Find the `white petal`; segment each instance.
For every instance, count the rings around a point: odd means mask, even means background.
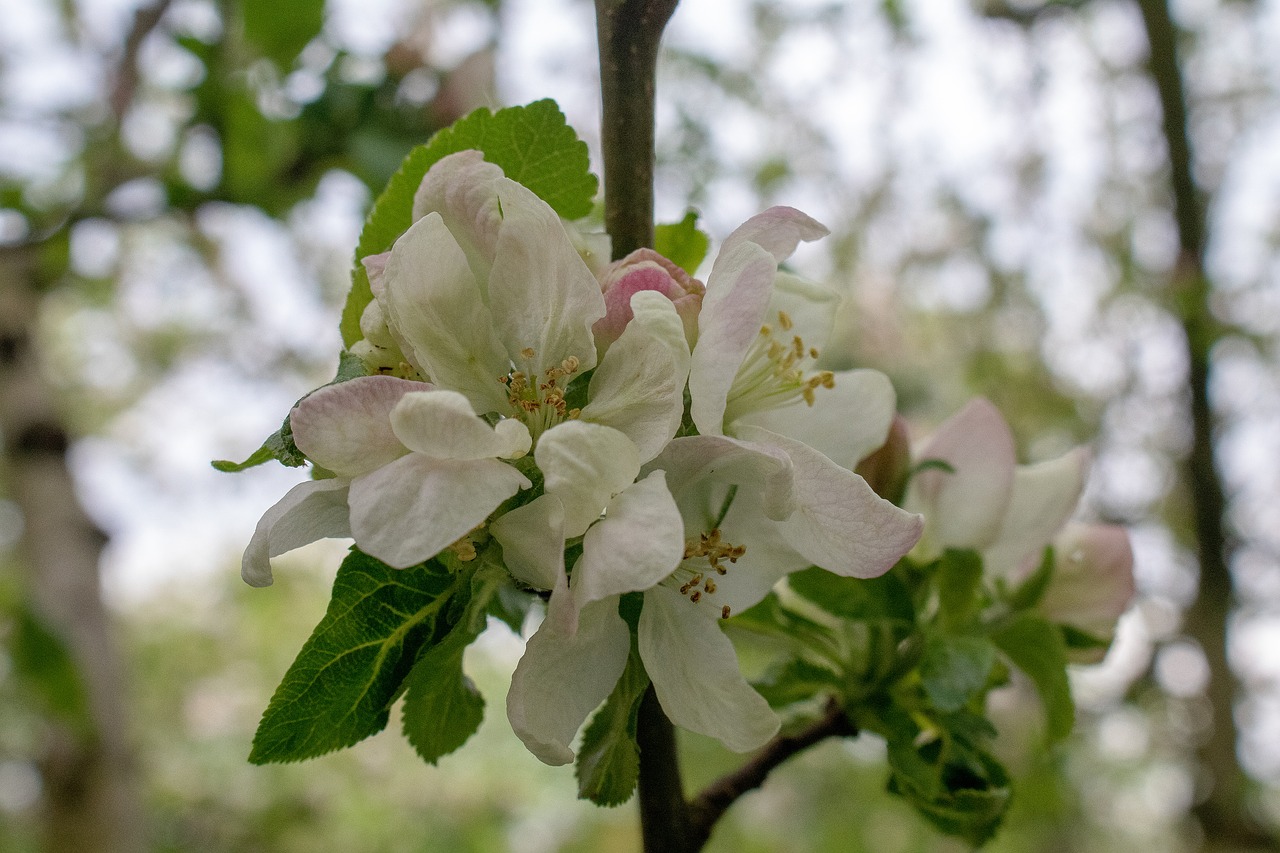
[[[728,393],[749,348],[761,331],[770,299],[777,263],[768,251],[750,241],[721,249],[708,281],[698,322],[698,342],[692,354],[689,382],[691,401],[691,417],[702,435],[721,435]]]
[[[989,401],[978,397],[942,424],[920,453],[919,461],[940,460],[951,466],[952,472],[935,469],[921,471],[912,477],[903,505],[908,510],[925,514],[926,532],[922,546],[924,559],[935,556],[946,548],[984,549],[995,541],[1010,501],[1016,464],[1013,438],[1005,419]]]
[[[721,253],[740,243],[747,242],[755,243],[771,253],[778,264],[791,256],[800,242],[808,242],[820,239],[831,233],[825,226],[798,210],[783,206],[774,206],[752,217],[732,232],[723,245]]]
[[[755,412],[739,419],[734,423],[756,425],[805,443],[822,453],[844,468],[854,469],[861,460],[884,444],[896,410],[896,394],[888,378],[877,370],[861,369],[835,373],[833,389],[817,389],[812,407],[800,401],[788,407]]]
[[[617,599],[609,599],[589,605],[581,611],[577,635],[569,636],[557,631],[549,618],[529,641],[524,654],[514,671],[507,699],[508,718],[515,733],[535,756],[547,764],[556,765],[570,763],[574,757],[570,744],[587,716],[606,699],[624,670],[630,647],[630,631],[617,612]]]
[[[349,483],[344,479],[324,479],[304,482],[294,487],[262,516],[242,558],[242,579],[251,586],[262,587],[273,583],[269,558],[324,538],[351,537],[347,500]]]
[[[719,739],[729,749],[741,753],[759,747],[777,732],[780,722],[765,700],[750,686],[740,672],[734,647],[719,627],[717,615],[692,603],[676,592],[660,586],[646,591],[638,627],[639,649],[661,705],[672,722],[684,728]]]
[[[445,156],[429,169],[415,195],[412,215],[415,222],[434,212],[439,215],[461,249],[482,291],[486,287],[502,222],[502,213],[497,190],[497,183],[505,179],[501,168],[484,160],[481,151],[468,150]]]
[[[298,403],[291,414],[290,421],[296,446],[313,462],[341,476],[349,477],[366,473],[390,462],[408,452],[391,428],[390,413],[404,395],[430,388],[428,384],[386,376],[367,376],[320,388]]]
[[[781,532],[791,546],[815,565],[842,576],[866,578],[879,576],[892,567],[920,538],[924,522],[921,516],[904,511],[876,495],[865,480],[802,443],[758,429],[757,440],[770,442],[786,452],[794,465],[797,511],[781,525]]]
[[[781,271],[776,276],[767,320],[771,323],[779,311],[785,312],[793,325],[793,334],[801,337],[806,348],[823,349],[829,339],[841,298],[839,291],[833,288]]]
[[[1028,563],[1038,563],[1043,550],[1073,514],[1084,486],[1090,453],[1083,448],[1078,448],[1058,458],[1030,466],[1019,466],[1015,471],[1010,503],[997,539],[983,554],[985,570],[993,576],[1013,577]]]
[[[679,430],[684,408],[683,392],[689,370],[690,356],[681,320],[669,299],[655,291],[643,291],[634,295],[631,304],[634,316],[597,368],[590,381],[587,406],[581,412],[581,420],[607,425],[623,432],[636,444],[641,462],[651,460]]]
[[[591,326],[605,314],[605,302],[596,279],[574,248],[557,214],[543,201],[519,183],[505,179],[498,184],[503,217],[488,285],[489,300],[499,338],[506,343],[512,362],[525,365],[529,374],[560,365],[566,359],[577,358],[582,371],[595,367],[596,353]],[[532,349],[533,359],[525,359],[522,354]]]
[[[527,584],[538,589],[551,590],[565,573],[564,560],[564,509],[559,499],[551,495],[543,494],[529,503],[506,512],[491,523],[490,532],[502,546],[504,563],[513,576]]]
[[[351,528],[360,549],[396,568],[405,568],[427,560],[480,525],[498,505],[531,483],[511,465],[492,459],[458,461],[433,459],[414,453],[352,481],[350,494]]]
[[[589,602],[628,592],[645,590],[671,574],[682,560],[684,547],[684,525],[678,508],[666,487],[664,472],[656,470],[645,479],[627,488],[609,504],[605,517],[591,527],[584,536],[582,557],[574,568],[572,583],[574,600],[579,608]]]
[[[405,395],[391,412],[390,421],[396,436],[411,450],[438,459],[467,460],[501,457],[508,458],[524,455],[532,444],[526,427],[518,421],[511,420],[500,422],[511,425],[498,432],[474,413],[467,398],[457,392],[436,390]]]
[[[791,459],[782,451],[772,447],[726,436],[698,435],[674,439],[644,470],[662,469],[666,471],[668,488],[683,507],[685,491],[700,489],[704,481],[744,486],[762,490],[764,513],[771,519],[786,519],[796,508]]]
[[[564,532],[568,539],[582,535],[590,524],[598,519],[608,503],[634,481],[640,467],[635,446],[624,434],[609,427],[572,420],[558,425],[542,435],[535,451],[537,465],[544,475],[545,491],[563,501],[565,513]]]
[[[439,214],[432,213],[417,221],[394,245],[384,273],[385,296],[383,302],[393,326],[410,347],[415,358],[437,385],[466,394],[478,413],[507,410],[506,390],[498,380],[511,370],[506,350],[495,332],[493,320],[466,257]]]

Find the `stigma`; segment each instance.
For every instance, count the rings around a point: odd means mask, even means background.
[[[570,356],[557,364],[538,373],[535,367],[525,371],[514,369],[509,374],[499,377],[497,381],[505,387],[508,402],[514,415],[526,424],[534,438],[562,421],[576,418],[581,410],[568,407],[565,398],[567,386],[580,369],[580,360],[575,356]],[[528,366],[537,353],[531,348],[524,348],[520,354]]]

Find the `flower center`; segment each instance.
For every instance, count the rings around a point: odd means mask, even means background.
[[[568,408],[564,396],[566,388],[580,369],[579,358],[571,355],[559,364],[546,369],[540,374],[534,369],[524,371],[515,369],[507,375],[497,378],[505,387],[509,404],[517,417],[524,422],[535,440],[543,432],[564,420],[576,418],[581,410]],[[520,352],[527,366],[535,357],[534,349],[526,348]]]
[[[713,529],[686,543],[682,564],[661,584],[677,590],[696,605],[706,596],[714,595],[718,589],[714,577],[727,575],[728,567],[723,563],[733,564],[747,552],[745,546],[733,544],[722,540],[719,528]],[[730,615],[730,606],[724,605],[721,609],[721,618],[727,619]]]
[[[834,388],[834,374],[828,370],[814,371],[810,370],[820,354],[816,348],[808,347],[799,335],[786,336],[793,329],[793,322],[784,310],[777,313],[777,332],[771,325],[764,325],[746,355],[731,388],[725,415],[726,424],[749,412],[777,408],[801,399],[812,407],[817,388]]]

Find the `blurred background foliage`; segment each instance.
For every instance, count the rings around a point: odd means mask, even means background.
[[[556,96],[584,137],[596,139],[592,7],[582,0],[158,0],[3,0],[0,33],[0,438],[0,851],[638,850],[634,812],[577,803],[568,770],[544,768],[518,746],[500,709],[520,640],[496,627],[468,661],[490,704],[478,739],[436,768],[423,766],[400,738],[384,736],[308,764],[252,768],[244,756],[270,692],[323,610],[339,549],[317,546],[282,564],[270,591],[241,586],[234,565],[257,517],[299,474],[276,469],[218,476],[206,460],[249,453],[297,397],[333,374],[337,315],[363,210],[410,147],[472,108]],[[993,398],[1013,424],[1025,462],[1091,440],[1095,457],[1088,512],[1133,529],[1140,594],[1106,663],[1074,674],[1083,719],[1066,749],[1042,752],[1030,699],[1010,695],[997,711],[1018,800],[994,851],[1273,850],[1280,813],[1280,390],[1276,349],[1280,336],[1280,4],[1269,0],[754,0],[683,0],[669,31],[659,79],[659,217],[674,222],[691,204],[717,239],[765,204],[792,203],[830,225],[834,235],[797,259],[805,274],[848,288],[830,361],[879,367],[892,377],[918,436],[977,393]],[[883,747],[867,737],[802,754],[732,810],[710,844],[715,851],[957,851],[884,791]],[[735,764],[710,741],[683,739],[694,787]]]

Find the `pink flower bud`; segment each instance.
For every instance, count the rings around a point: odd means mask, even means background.
[[[1133,554],[1127,532],[1123,527],[1108,525],[1069,524],[1054,541],[1055,563],[1054,575],[1040,606],[1045,615],[1052,620],[1081,630],[1100,639],[1109,640],[1113,635],[1117,621],[1127,608],[1135,592],[1133,572]],[[1095,662],[1103,656],[1100,652],[1081,662]]]
[[[645,248],[637,250],[606,268],[600,275],[601,288],[605,298],[606,315],[594,324],[593,331],[598,352],[602,357],[605,350],[620,337],[632,317],[631,298],[635,293],[645,290],[657,291],[672,301],[683,323],[687,339],[692,349],[697,337],[697,319],[705,289],[703,283],[693,278],[684,270],[652,249]]]

